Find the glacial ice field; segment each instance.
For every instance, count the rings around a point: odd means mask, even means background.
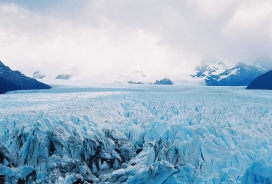
[[[272,183],[272,91],[246,90],[242,87],[194,87],[182,88],[161,86],[152,88],[96,89],[57,89],[12,93],[0,95],[0,175],[5,178],[6,183],[56,183],[60,184],[85,183],[171,184],[204,183],[210,184],[229,183]]]

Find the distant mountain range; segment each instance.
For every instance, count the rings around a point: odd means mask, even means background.
[[[39,89],[47,89],[51,88],[50,86],[40,82],[32,78],[26,76],[20,72],[11,70],[8,66],[4,65],[0,60],[0,94],[4,93],[8,91],[20,90]]]
[[[268,72],[267,72],[264,74],[263,74],[252,81],[247,88],[248,89],[267,89],[272,90],[272,70]]]
[[[226,66],[222,61],[218,61],[218,62],[208,64],[204,64],[197,67],[196,68],[196,74],[190,75],[194,78],[198,78],[203,79],[206,85],[209,86],[247,86],[257,77],[268,71],[268,69],[262,66],[260,66],[248,65],[243,63],[239,63],[235,66],[230,68],[226,67]]]
[[[153,84],[166,85],[173,85],[173,81],[169,80],[171,79],[165,78],[161,80],[155,80],[157,81]]]
[[[67,73],[63,73],[65,74],[58,74],[55,78],[55,79],[59,79],[68,80],[72,78],[72,75]],[[39,71],[35,71],[33,74],[33,78],[36,79],[42,79],[46,78],[46,75],[43,74]]]
[[[171,79],[165,78],[164,79],[158,80],[157,80],[153,83],[149,83],[149,84],[164,85],[173,85],[174,84],[173,81],[169,80]],[[138,81],[128,81],[128,84],[144,84],[144,82]]]
[[[68,80],[72,78],[72,75],[70,74],[59,74],[54,78],[57,79]]]
[[[36,79],[42,79],[46,77],[47,76],[43,74],[39,71],[35,71],[33,74],[33,78]]]

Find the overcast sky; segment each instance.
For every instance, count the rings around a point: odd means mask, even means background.
[[[82,74],[86,75],[90,74],[127,73],[131,71],[141,71],[148,76],[165,76],[169,74],[179,76],[193,72],[194,68],[204,60],[217,59],[224,61],[229,66],[241,61],[250,64],[260,61],[272,62],[272,0],[158,0],[38,0],[0,0],[0,60],[15,69],[19,69],[29,75],[38,69],[44,73],[51,74],[63,73]]]

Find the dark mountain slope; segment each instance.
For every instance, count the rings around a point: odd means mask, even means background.
[[[26,76],[20,72],[11,70],[8,66],[4,65],[0,60],[0,94],[4,93],[8,91],[19,90],[39,89],[50,89],[51,87],[32,78]]]
[[[264,74],[258,77],[251,82],[247,88],[248,89],[267,89],[272,90],[272,70],[268,72],[267,72]]]

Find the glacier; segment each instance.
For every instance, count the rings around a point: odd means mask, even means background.
[[[105,89],[73,89],[69,88],[44,90],[22,91],[5,94],[0,96],[0,175],[5,176],[6,183],[69,183],[134,183],[167,184],[204,183],[208,184],[227,183],[272,183],[272,92],[259,90],[255,91],[246,90],[242,87],[190,87],[160,86],[152,87],[144,86],[139,88]]]

